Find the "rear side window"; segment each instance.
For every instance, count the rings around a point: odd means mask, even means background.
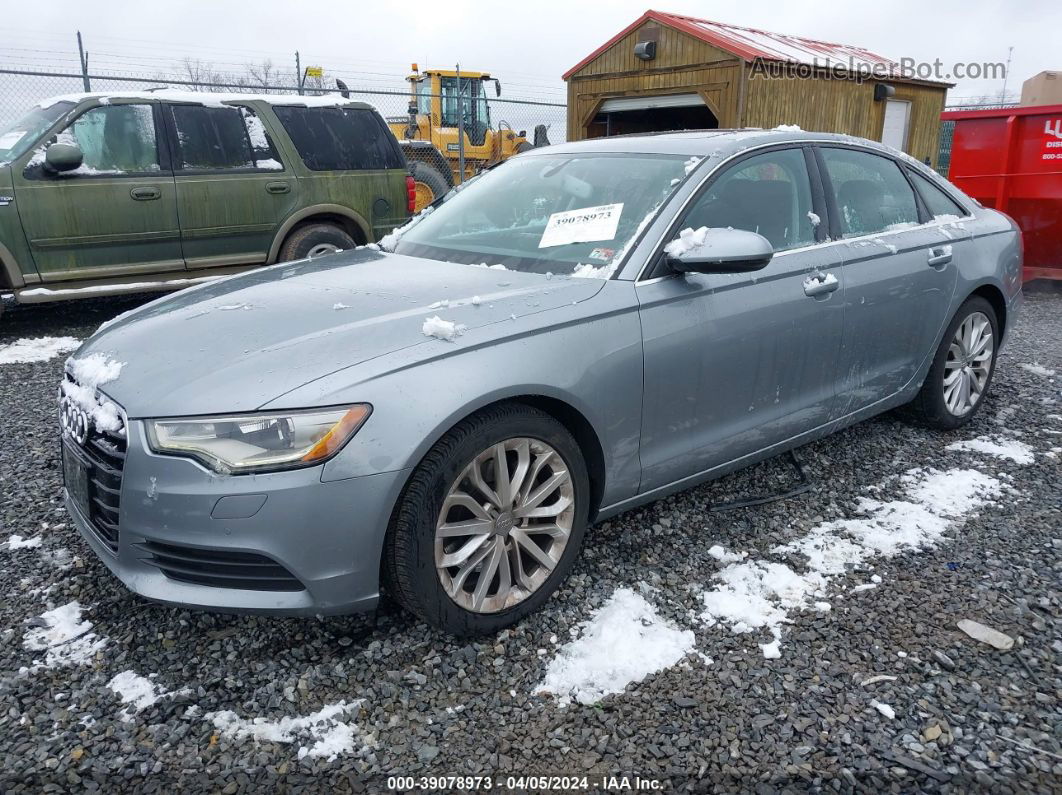
[[[919,222],[915,195],[898,164],[889,158],[862,151],[824,147],[821,151],[840,217],[843,238],[897,230]]]
[[[208,107],[197,105],[175,105],[171,107],[176,134],[176,162],[178,168],[186,170],[216,170],[249,169],[280,170],[282,166],[262,121],[250,109],[239,107]]]
[[[378,114],[371,110],[360,108],[308,108],[292,106],[274,106],[274,110],[308,169],[315,171],[389,169],[405,168],[405,162],[394,138]]]
[[[915,183],[917,189],[928,209],[930,214],[935,218],[939,218],[943,216],[967,216],[967,211],[963,208],[942,189],[920,174],[912,170],[910,173]]]

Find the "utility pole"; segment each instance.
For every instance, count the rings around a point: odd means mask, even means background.
[[[297,93],[301,96],[303,93],[303,89],[304,77],[302,71],[299,51],[295,51],[297,85]]]
[[[90,78],[88,72],[88,54],[84,49],[81,31],[77,31],[77,38],[79,53],[79,59],[81,68],[83,83],[83,87],[85,92],[91,91]]]
[[[458,62],[456,69],[458,124],[458,148],[459,170],[459,184],[463,183],[465,174],[464,132],[463,95],[463,90],[460,72],[460,66]]]
[[[1000,100],[1001,104],[1006,102],[1006,94],[1007,84],[1010,72],[1012,56],[1014,47],[1010,46],[1008,49],[1008,56],[1005,71],[1002,91],[1001,92]]]

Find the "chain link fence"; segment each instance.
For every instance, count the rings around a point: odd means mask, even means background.
[[[104,93],[141,92],[165,89],[212,93],[295,94],[320,96],[343,94],[351,99],[373,105],[387,120],[405,122],[408,118],[410,91],[358,87],[352,80],[326,88],[323,80],[311,78],[301,84],[280,82],[264,84],[248,79],[221,81],[188,80],[170,76],[153,77],[106,73],[100,74],[0,69],[0,132],[19,118],[31,107],[50,97],[87,91]],[[554,143],[566,141],[566,104],[529,98],[492,96],[471,100],[467,94],[463,97],[442,97],[464,104],[467,112],[470,102],[477,102],[477,118],[495,129],[510,128],[517,132],[525,131],[530,140],[537,125],[545,125],[549,142]],[[483,107],[489,115],[483,120]]]

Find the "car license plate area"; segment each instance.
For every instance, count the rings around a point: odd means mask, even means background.
[[[70,499],[86,519],[90,516],[90,500],[89,485],[91,464],[75,451],[65,439],[62,445],[62,453],[64,484]]]

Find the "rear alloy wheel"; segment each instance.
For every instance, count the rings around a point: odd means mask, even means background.
[[[967,300],[956,314],[944,335],[922,387],[915,399],[906,408],[906,413],[922,424],[944,430],[955,429],[967,423],[976,413],[984,401],[994,373],[999,336],[996,314],[990,303],[979,295]]]
[[[457,635],[479,635],[497,631],[522,619],[544,603],[567,575],[578,552],[588,515],[589,483],[581,451],[567,429],[548,414],[521,404],[503,404],[474,415],[454,428],[436,444],[413,473],[389,529],[384,556],[384,579],[387,589],[404,606],[435,627]]]

